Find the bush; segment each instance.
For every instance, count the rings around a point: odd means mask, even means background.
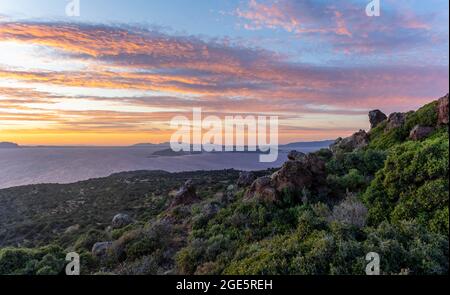
[[[445,216],[445,210],[448,206],[449,185],[448,180],[449,149],[448,134],[446,133],[438,137],[428,139],[422,142],[409,142],[393,147],[385,163],[384,168],[379,171],[364,195],[364,199],[369,209],[369,220],[372,225],[378,224],[384,220],[396,222],[403,220],[417,219],[420,224],[426,225],[429,229],[442,234],[448,234],[448,222],[440,222],[436,219]]]
[[[370,131],[370,138],[369,149],[383,150],[387,150],[398,144],[400,144],[408,139],[410,131],[417,125],[428,126],[435,126],[437,122],[437,101],[428,104],[419,109],[415,112],[410,112],[406,114],[405,122],[403,126],[386,131],[385,130],[387,123],[386,121],[382,123]]]
[[[91,251],[92,248],[95,243],[109,240],[111,238],[103,231],[98,230],[94,229],[90,229],[87,233],[82,234],[77,240],[75,243],[75,249],[80,252],[84,250]]]
[[[0,250],[0,275],[31,275],[40,274],[53,275],[58,274],[63,271],[65,264],[65,255],[62,249],[56,246],[46,246],[48,247],[34,249],[20,248],[5,248]]]
[[[448,273],[448,264],[449,260],[448,253],[448,236],[428,232],[426,228],[414,222],[402,221],[395,225],[384,222],[376,228],[366,228],[367,239],[364,243],[365,252],[376,252],[380,255],[381,263],[381,269],[384,274],[398,274],[405,270],[412,274],[444,274]]]
[[[367,209],[362,202],[357,199],[357,197],[350,195],[343,201],[338,205],[333,208],[332,214],[329,220],[333,222],[338,222],[347,225],[354,226],[359,228],[363,228],[365,226],[367,217]]]

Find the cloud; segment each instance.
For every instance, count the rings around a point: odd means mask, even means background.
[[[329,33],[341,35],[351,36],[342,17],[342,13],[324,7],[323,11],[319,12],[313,1],[293,1],[259,2],[256,0],[250,0],[245,9],[239,8],[235,11],[238,17],[248,20],[244,27],[251,30],[256,30],[264,28],[275,29],[282,29],[288,32],[300,35],[302,34],[323,33],[321,34]]]
[[[313,126],[299,125],[304,117],[312,120],[307,124],[316,124],[319,117],[326,126],[316,131],[322,135],[360,128],[367,120],[365,113],[370,109],[385,106],[385,112],[416,107],[448,91],[448,66],[396,65],[364,65],[346,66],[337,64],[328,66],[294,62],[272,51],[203,39],[195,36],[176,36],[129,26],[123,26],[45,22],[0,22],[0,42],[11,42],[15,44],[33,44],[48,49],[47,53],[73,64],[83,63],[83,67],[63,67],[56,69],[0,66],[0,79],[9,83],[0,83],[0,123],[2,129],[23,130],[27,122],[39,123],[39,130],[93,131],[106,132],[144,132],[157,128],[160,134],[168,132],[168,121],[178,114],[175,110],[188,114],[193,107],[202,107],[207,113],[222,116],[229,114],[275,114],[287,122],[282,128],[286,135],[292,136],[294,130],[300,130],[312,138]],[[284,20],[278,6],[274,6],[274,11],[267,11],[254,0],[256,25],[277,27],[303,34],[319,33],[352,41],[359,33],[352,29],[353,20],[346,18],[346,12],[329,9],[329,27],[322,33],[309,24],[317,17],[326,19],[312,3],[307,7],[309,18],[298,23],[291,17]],[[393,40],[381,35],[375,45],[360,41],[341,42],[340,46],[346,47],[380,46],[382,42],[388,48]],[[105,92],[116,90],[130,93],[122,96],[108,96]],[[358,117],[351,123],[341,120],[349,115]],[[92,89],[98,94],[86,95],[86,89]],[[87,105],[86,110],[78,110],[82,101]],[[276,20],[266,24],[265,18],[272,17]],[[135,91],[145,93],[141,95],[132,95]],[[250,15],[242,13],[242,17],[246,16],[251,20]],[[413,35],[404,35],[409,40]],[[57,109],[62,104],[66,107]]]
[[[292,0],[267,1],[263,0],[250,0],[236,10],[236,15],[244,21],[243,26],[249,30],[272,29],[284,30],[289,33],[295,34],[298,38],[321,43],[326,43],[339,50],[349,53],[371,53],[381,50],[385,51],[397,48],[422,47],[437,37],[437,33],[433,31],[433,23],[435,15],[431,14],[421,15],[415,13],[405,5],[395,10],[389,2],[382,2],[382,15],[378,17],[366,17],[365,10],[366,3],[359,1],[336,1],[306,0],[302,1]]]

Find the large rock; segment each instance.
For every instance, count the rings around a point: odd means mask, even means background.
[[[271,175],[271,177],[266,176],[256,179],[246,194],[246,198],[257,198],[264,201],[273,202],[277,200],[281,193],[285,190],[300,191],[305,189],[318,191],[318,188],[324,184],[326,177],[325,166],[325,162],[314,154],[303,155],[299,160],[289,160],[282,165],[281,169]]]
[[[449,94],[446,95],[438,100],[438,125],[444,125],[449,123]]]
[[[351,152],[355,150],[360,149],[368,145],[369,141],[369,136],[364,130],[360,130],[352,135],[352,136],[342,139],[343,138],[338,138],[335,142],[335,143],[330,146],[330,148],[333,153],[340,152]]]
[[[244,172],[240,172],[237,184],[240,187],[245,187],[249,186],[256,180],[256,176],[253,172],[243,171]]]
[[[273,186],[271,178],[267,176],[257,178],[253,183],[246,194],[246,199],[251,199],[255,198],[262,201],[267,202],[275,202],[277,199],[277,193],[274,187]]]
[[[274,185],[279,193],[285,189],[301,189],[310,186],[313,181],[313,173],[302,163],[298,161],[286,161],[280,169],[272,175],[272,178]]]
[[[434,130],[434,128],[433,127],[429,127],[417,125],[411,130],[409,137],[412,140],[421,140],[429,136]]]
[[[305,153],[299,152],[295,150],[288,152],[288,159],[291,160],[299,160],[303,159],[306,155]]]
[[[104,257],[108,254],[108,250],[112,248],[113,244],[113,242],[109,242],[111,241],[107,242],[98,242],[93,245],[91,252],[93,256],[98,257]]]
[[[134,223],[133,222],[132,218],[128,215],[126,214],[120,213],[116,215],[115,215],[112,220],[112,228],[117,229],[122,228],[132,223]]]
[[[391,130],[392,129],[400,127],[405,123],[406,115],[407,114],[403,113],[396,112],[389,115],[387,123],[387,131]]]
[[[186,205],[194,203],[198,201],[199,201],[199,199],[196,193],[196,189],[194,185],[192,180],[187,180],[184,184],[179,190],[176,194],[172,202],[171,207],[172,207],[180,205]]]
[[[376,127],[381,123],[387,119],[387,117],[384,113],[379,110],[374,110],[369,112],[369,119],[371,126],[371,128],[375,128]]]

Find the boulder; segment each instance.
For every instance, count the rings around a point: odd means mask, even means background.
[[[314,154],[303,155],[299,160],[289,160],[283,164],[281,168],[270,176],[261,177],[255,180],[246,194],[246,198],[256,198],[268,202],[272,202],[276,201],[282,192],[287,189],[287,190],[300,191],[306,188],[306,189],[318,191],[320,186],[322,186],[326,179],[325,162],[316,155]]]
[[[80,225],[78,224],[74,224],[76,225],[68,226],[70,227],[66,228],[65,233],[67,234],[71,234],[79,230],[80,229]]]
[[[425,126],[416,125],[411,131],[409,137],[412,140],[421,140],[429,136],[434,130],[434,128]]]
[[[313,174],[304,164],[299,161],[288,161],[283,164],[280,170],[276,172],[272,175],[272,179],[275,187],[277,191],[281,192],[285,189],[291,190],[295,190],[296,188],[301,189],[305,187],[309,187],[313,181]]]
[[[334,153],[341,151],[342,152],[351,152],[355,150],[360,149],[368,145],[369,141],[369,136],[364,130],[360,130],[352,135],[352,136],[342,139],[343,138],[338,138],[335,142],[335,143],[330,146],[331,151]]]
[[[446,95],[438,100],[438,125],[448,125],[449,121],[449,94]]]
[[[295,150],[288,152],[288,159],[291,160],[300,160],[306,156],[307,155],[301,152],[299,152]]]
[[[113,229],[117,229],[122,228],[132,223],[134,223],[133,222],[132,218],[128,215],[126,214],[120,213],[116,215],[115,215],[112,220],[112,227]]]
[[[172,202],[171,207],[174,207],[180,205],[186,205],[194,203],[198,201],[199,201],[199,199],[196,193],[196,189],[194,185],[192,180],[188,179],[181,187],[174,197],[173,201]]]
[[[111,241],[107,242],[98,242],[93,245],[91,252],[93,256],[98,257],[104,257],[108,254],[108,250],[112,248],[113,244],[113,242],[109,242]]]
[[[387,119],[387,117],[384,113],[379,110],[373,110],[369,112],[369,119],[371,127],[371,128],[375,128],[376,127],[381,123]]]
[[[262,201],[271,203],[276,201],[277,199],[277,195],[276,191],[273,186],[271,181],[271,177],[265,176],[263,177],[257,178],[252,184],[251,186],[246,194],[246,199],[253,199],[255,198]]]
[[[391,130],[392,129],[400,127],[405,123],[406,115],[405,113],[401,113],[397,112],[389,115],[387,123],[387,131]]]
[[[318,155],[314,154],[307,154],[301,161],[301,162],[308,170],[312,172],[315,178],[319,178],[324,176],[326,173],[326,165],[325,163]]]
[[[244,172],[240,172],[237,184],[240,187],[246,187],[251,185],[256,179],[256,175],[252,172],[242,171]]]
[[[278,193],[286,189],[302,190],[304,188],[312,188],[315,184],[319,184],[323,180],[326,173],[325,170],[325,162],[316,155],[314,154],[308,154],[299,160],[289,160],[282,165],[281,169],[274,173],[271,178],[274,186]]]

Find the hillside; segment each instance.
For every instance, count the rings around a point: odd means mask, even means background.
[[[292,151],[288,160],[278,171],[240,172],[233,170],[181,173],[172,174],[160,171],[143,171],[123,173],[68,185],[36,185],[0,190],[0,251],[0,274],[57,274],[63,271],[65,252],[76,251],[81,254],[83,274],[364,274],[366,253],[374,252],[380,253],[382,274],[448,274],[449,193],[448,168],[449,160],[448,95],[413,112],[386,115],[377,110],[369,114],[372,129],[368,132],[361,130],[347,138],[340,138],[328,148],[309,154]]]

